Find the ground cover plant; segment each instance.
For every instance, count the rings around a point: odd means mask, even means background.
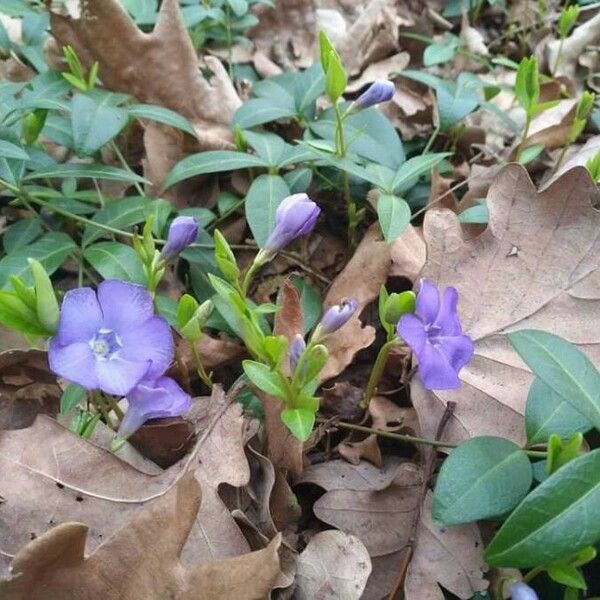
[[[330,0],[0,0],[0,599],[333,598],[574,600],[599,598],[600,490],[600,212],[600,114],[596,102],[600,13],[597,4],[524,0]]]

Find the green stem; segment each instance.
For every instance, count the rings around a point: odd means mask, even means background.
[[[201,380],[207,385],[209,389],[212,388],[213,383],[210,377],[206,372],[203,365],[201,358],[196,347],[195,343],[189,342],[197,372]]]
[[[565,37],[561,37],[557,54],[552,71],[551,70],[552,75],[555,75],[559,66]]]
[[[105,396],[106,403],[110,408],[118,417],[119,421],[123,419],[124,414],[120,407],[119,408],[118,401],[112,396]]]
[[[563,147],[558,158],[556,163],[554,167],[554,172],[558,171],[558,170],[564,159],[566,153],[569,147],[568,143],[563,146]]]
[[[526,574],[523,576],[523,580],[526,584],[527,583],[531,582],[537,575],[541,573],[545,570],[543,566],[539,566],[532,569]]]
[[[397,337],[385,343],[380,349],[375,362],[368,381],[364,396],[359,405],[362,408],[366,410],[372,397],[376,393],[377,387],[383,374],[391,349],[395,346],[399,345],[400,342]]]
[[[117,145],[114,141],[111,141],[111,146],[116,155],[124,169],[130,173],[134,175],[135,174],[125,159],[123,155]],[[138,192],[141,197],[147,197],[145,192],[141,185],[138,181],[134,179],[134,186]]]
[[[112,422],[110,418],[102,397],[100,393],[95,393],[94,395],[93,402],[98,411],[100,412],[107,426],[112,429],[113,427]]]
[[[517,161],[520,161],[521,155],[524,148],[522,147],[527,139],[532,118],[528,111],[526,118],[525,126],[522,138],[520,143],[517,149],[516,157]]]
[[[440,132],[440,125],[438,124],[435,128],[426,145],[423,151],[422,150],[422,154],[427,154],[431,148],[438,135]]]
[[[248,269],[244,277],[242,285],[240,291],[242,298],[246,299],[250,285],[254,276],[260,269],[264,263],[256,260],[256,257],[254,261]]]

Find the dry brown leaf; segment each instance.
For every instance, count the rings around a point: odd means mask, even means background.
[[[372,434],[360,441],[349,441],[340,443],[337,447],[339,454],[347,461],[354,465],[358,465],[362,459],[371,463],[378,467],[382,467],[382,457],[376,434]]]
[[[600,151],[600,135],[596,135],[588,139],[586,143],[581,147],[574,146],[568,149],[572,152],[568,151],[564,161],[557,171],[551,175],[549,179],[544,184],[542,189],[546,188],[568,171],[577,166],[585,167],[586,163]],[[597,201],[592,203],[597,206]]]
[[[12,577],[0,584],[0,591],[6,600],[32,600],[54,598],[123,600],[176,598],[180,600],[197,598],[199,589],[207,600],[238,597],[257,599],[265,598],[279,574],[277,550],[280,542],[278,537],[264,550],[234,558],[197,566],[184,567],[180,560],[180,555],[197,513],[200,503],[200,487],[192,474],[188,474],[171,490],[139,513],[87,558],[84,554],[88,529],[85,524],[69,522],[58,526],[23,548],[11,563]]]
[[[404,462],[398,469],[392,484],[382,490],[357,491],[352,489],[340,489],[328,491],[313,506],[314,514],[322,521],[357,536],[368,549],[370,556],[380,556],[394,552],[404,547],[411,535],[413,519],[419,503],[422,478],[420,469],[412,463]]]
[[[131,94],[139,101],[163,106],[181,113],[194,124],[203,149],[227,147],[231,145],[232,133],[229,125],[231,118],[241,102],[221,63],[215,57],[206,57],[206,65],[215,74],[211,83],[204,79],[198,67],[197,56],[182,20],[177,0],[163,0],[154,30],[148,34],[140,31],[118,0],[86,0],[80,20],[50,12],[52,32],[61,45],[71,44],[86,66],[98,61],[101,82],[110,90]]]
[[[447,590],[462,600],[472,598],[476,592],[485,592],[489,583],[482,577],[487,569],[483,557],[483,543],[476,524],[462,525],[441,530],[432,522],[431,515],[432,494],[428,493],[422,507],[415,548],[407,573],[404,588],[406,600],[442,600],[446,597],[440,588],[440,584]]]
[[[365,70],[361,74],[358,78],[350,82],[346,88],[346,93],[351,93],[356,92],[366,85],[380,79],[386,79],[391,76],[404,70],[408,65],[410,58],[408,52],[400,52],[392,56],[381,61],[369,64]]]
[[[575,111],[578,99],[566,99],[560,101],[557,105],[543,112],[533,119],[526,142],[526,146],[538,144],[543,144],[546,149],[553,149],[565,145],[575,115]]]
[[[11,350],[0,353],[0,430],[25,428],[31,425],[38,414],[57,415],[62,391],[56,381],[56,377],[49,371],[46,352],[35,350]]]
[[[429,210],[425,220],[425,237],[428,244],[428,260],[421,274],[442,287],[454,285],[459,291],[459,310],[464,328],[475,342],[475,354],[471,363],[461,372],[462,386],[459,390],[426,392],[415,377],[411,386],[413,404],[418,412],[423,436],[433,437],[448,399],[457,402],[456,410],[445,430],[445,439],[455,444],[476,435],[499,435],[520,442],[524,440],[523,415],[525,401],[532,376],[502,334],[517,329],[534,328],[546,330],[581,345],[592,360],[598,360],[600,352],[600,289],[598,268],[600,259],[600,214],[589,204],[596,191],[587,171],[580,167],[570,170],[542,192],[538,194],[525,169],[518,165],[509,165],[502,170],[490,188],[487,199],[490,216],[489,225],[485,232],[475,239],[464,242],[456,215],[447,210]]]
[[[365,547],[357,537],[338,531],[331,530],[318,533],[312,537],[307,546],[298,558],[295,597],[299,600],[313,600],[317,598],[321,600],[332,599],[357,600],[361,597],[371,570],[371,560]]]
[[[425,263],[426,255],[426,250],[425,243],[419,231],[410,224],[404,231],[392,244],[390,250],[392,264],[390,275],[405,277],[412,281],[415,279]]]
[[[378,296],[380,288],[387,279],[391,264],[389,245],[381,241],[379,227],[377,223],[368,230],[351,259],[332,284],[324,301],[324,309],[341,302],[344,298],[353,297],[358,301],[358,308],[353,318],[349,321],[327,341],[330,357],[320,376],[320,380],[324,381],[341,373],[351,362],[355,354],[360,350],[369,346],[375,340],[375,329],[370,326],[363,327],[359,317],[362,310]]]

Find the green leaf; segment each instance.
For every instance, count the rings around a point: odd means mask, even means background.
[[[587,585],[585,579],[580,571],[575,567],[571,565],[559,564],[561,565],[551,565],[546,569],[550,578],[557,582],[566,586],[578,589],[585,590],[587,589]]]
[[[449,85],[440,87],[436,91],[436,96],[438,105],[440,124],[441,129],[445,131],[460,121],[476,109],[480,105],[480,100],[478,96],[473,90],[461,85]]]
[[[284,174],[283,177],[287,184],[292,194],[306,192],[311,184],[313,172],[308,168],[298,168]]]
[[[322,67],[320,63],[315,63],[301,73],[295,74],[294,81],[294,99],[298,114],[306,115],[307,111],[313,106],[315,101],[325,92],[325,75]]]
[[[171,171],[165,180],[164,187],[166,189],[184,180],[201,174],[214,173],[246,168],[263,167],[268,166],[265,161],[257,156],[240,152],[223,150],[221,151],[210,151],[194,154],[180,161]]]
[[[393,189],[395,193],[399,193],[413,186],[421,175],[429,173],[430,169],[437,165],[445,158],[451,155],[451,153],[434,153],[417,156],[412,158],[403,163],[395,175],[392,184]]]
[[[593,363],[574,345],[558,336],[540,330],[522,330],[507,334],[510,342],[521,357],[538,377],[591,422],[600,431],[600,374]]]
[[[270,99],[262,98],[255,98],[244,103],[236,112],[233,119],[233,125],[239,125],[242,129],[247,129],[255,126],[285,118],[291,118],[296,115],[296,111],[288,106],[281,106],[273,103]]]
[[[49,332],[40,324],[34,311],[20,298],[13,292],[0,291],[0,324],[12,330],[26,335],[47,337]]]
[[[515,94],[521,106],[525,109],[527,113],[531,114],[533,108],[538,102],[540,91],[537,61],[535,56],[528,57],[522,59],[517,70],[515,89]]]
[[[345,90],[347,83],[347,76],[340,57],[337,51],[323,30],[319,34],[321,63],[325,76],[325,89],[331,101],[335,103]]]
[[[101,164],[82,164],[67,163],[63,164],[58,164],[37,170],[24,177],[25,180],[52,178],[95,178],[99,179],[150,184],[146,179],[132,172],[119,168]]]
[[[458,219],[461,224],[487,224],[489,219],[489,211],[486,204],[482,203],[468,208],[459,214]]]
[[[246,0],[226,0],[228,5],[230,6],[235,15],[239,17],[245,14],[248,10],[248,4]]]
[[[298,291],[303,311],[303,329],[304,333],[308,332],[318,321],[322,312],[322,306],[321,297],[319,293],[316,289],[306,282],[304,278],[296,276],[291,279],[292,284]]]
[[[155,296],[154,302],[157,312],[167,320],[169,324],[173,327],[177,325],[176,321],[177,303],[173,298],[159,294]]]
[[[82,402],[87,393],[86,389],[76,384],[69,383],[63,393],[60,402],[60,414],[66,414],[81,402]]]
[[[115,242],[100,242],[88,247],[84,252],[84,257],[104,279],[118,279],[141,284],[145,284],[145,278],[142,264],[139,258],[133,249],[129,246]]]
[[[558,561],[582,548],[597,543],[600,537],[600,449],[596,449],[569,462],[544,481],[526,497],[505,522],[490,543],[483,557],[490,566],[502,566],[518,568],[532,567]]]
[[[127,123],[128,117],[127,110],[110,105],[110,97],[105,97],[98,101],[85,94],[75,94],[72,101],[71,126],[75,150],[79,155],[88,156],[100,150],[104,145],[117,136]]]
[[[58,303],[52,283],[49,276],[40,262],[30,257],[28,260],[34,281],[34,286],[36,298],[36,311],[39,321],[50,333],[54,334],[58,326],[60,312]]]
[[[8,159],[29,160],[29,156],[23,148],[16,144],[0,139],[0,155],[3,158]]]
[[[146,119],[161,123],[181,130],[195,137],[198,137],[191,123],[184,117],[178,113],[165,107],[148,104],[131,104],[127,108],[129,115],[136,118]]]
[[[522,150],[519,155],[518,160],[519,163],[525,165],[537,158],[545,148],[544,144],[536,144],[527,147]]]
[[[43,230],[42,221],[38,218],[29,218],[20,220],[11,225],[4,233],[2,238],[5,252],[9,254],[31,243],[42,234]]]
[[[282,200],[291,193],[283,177],[275,175],[261,175],[252,182],[247,194],[245,205],[246,219],[258,246],[262,248],[274,226],[275,212]]]
[[[547,442],[551,434],[557,434],[563,439],[569,438],[577,432],[585,432],[592,428],[590,421],[561,396],[557,393],[540,378],[536,376],[529,390],[525,410],[525,424],[529,446]]]
[[[315,413],[309,410],[303,409],[286,409],[281,412],[281,418],[283,422],[289,429],[295,437],[301,441],[306,441],[310,437],[315,421]]]
[[[243,135],[256,152],[259,157],[264,160],[267,165],[272,167],[276,167],[283,156],[286,150],[287,143],[279,136],[269,132],[259,132],[245,131]]]
[[[471,438],[453,450],[443,464],[438,477],[435,489],[432,510],[432,515],[435,521],[444,526],[454,525],[502,515],[512,509],[527,494],[532,482],[532,471],[531,464],[526,454],[514,443],[503,438],[488,436]]]
[[[244,360],[242,364],[245,373],[252,383],[260,389],[268,394],[281,398],[286,398],[286,390],[279,374],[273,371],[267,366],[258,362],[250,360]]]
[[[0,260],[0,289],[10,287],[9,278],[12,275],[19,277],[28,285],[33,285],[33,278],[29,267],[28,258],[33,258],[39,261],[49,275],[56,271],[71,252],[77,248],[72,239],[67,235],[61,232],[49,232],[33,243],[11,253]]]
[[[441,40],[427,46],[423,54],[423,64],[426,66],[430,66],[443,63],[453,59],[459,46],[459,38],[452,34],[446,32]]]
[[[379,222],[384,238],[387,243],[391,243],[395,241],[397,237],[401,235],[410,222],[411,216],[411,211],[407,202],[403,199],[393,195],[387,194],[381,194],[378,199],[377,204],[377,210]]]
[[[93,219],[96,223],[119,229],[125,229],[145,221],[150,203],[147,198],[141,197],[125,197],[108,204],[95,213]],[[108,233],[104,230],[92,225],[87,225],[83,233],[82,242],[84,246],[88,245],[97,239]]]

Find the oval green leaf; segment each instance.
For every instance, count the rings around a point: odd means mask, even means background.
[[[381,194],[377,202],[377,210],[379,222],[384,238],[387,243],[391,243],[395,241],[397,237],[401,235],[410,222],[411,216],[411,211],[407,202],[403,199],[391,194]]]
[[[84,252],[84,257],[104,279],[117,279],[129,281],[140,284],[145,283],[145,278],[141,261],[133,249],[129,246],[115,242],[101,242],[88,247]]]

